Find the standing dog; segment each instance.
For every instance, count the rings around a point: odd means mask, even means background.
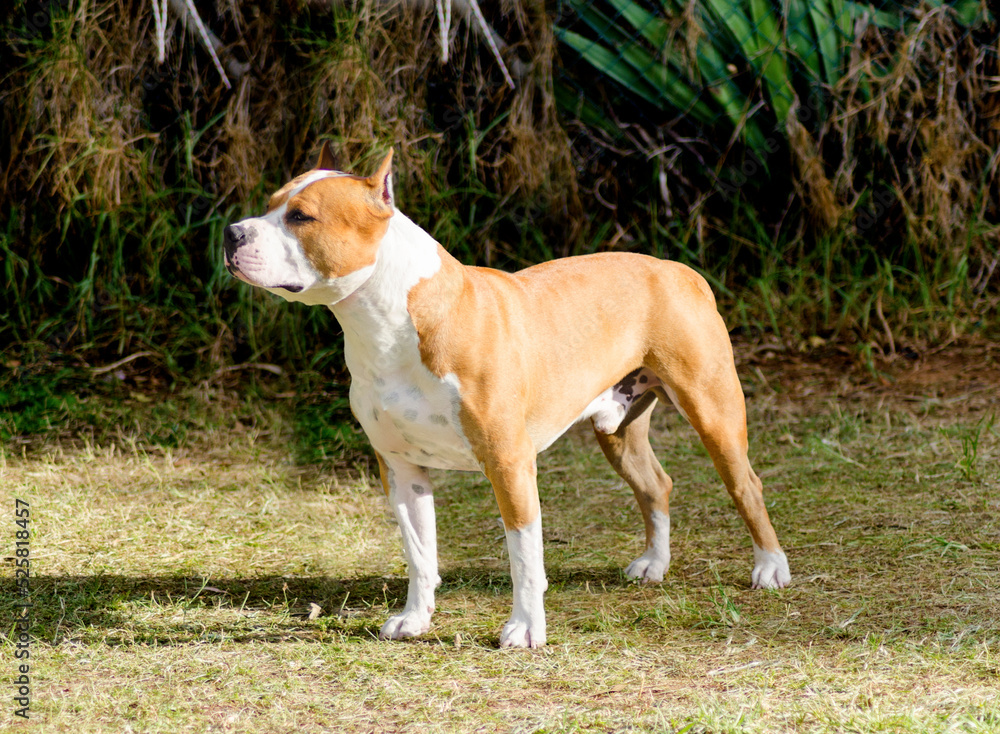
[[[626,568],[628,577],[660,582],[670,562],[669,478],[653,454],[647,436],[655,400],[668,398],[696,429],[752,537],[754,551],[753,588],[781,588],[789,583],[791,574],[762,500],[762,483],[749,464],[745,405],[728,334],[706,280],[684,265],[637,254],[607,253],[549,261],[514,274],[460,264],[423,230],[395,208],[391,180],[391,150],[374,174],[366,178],[334,171],[330,149],[325,145],[316,168],[291,180],[271,197],[266,215],[235,222],[225,229],[225,264],[233,276],[292,301],[329,307],[343,328],[352,408],[377,454],[381,480],[401,530],[410,575],[406,606],[382,626],[380,637],[397,639],[421,635],[429,629],[438,577],[435,520],[429,468],[483,471],[491,482],[505,527],[513,587],[513,611],[500,636],[500,647],[540,647],[547,639],[542,596],[546,589],[535,457],[576,422],[589,417],[606,458],[633,490],[645,522],[646,551]]]

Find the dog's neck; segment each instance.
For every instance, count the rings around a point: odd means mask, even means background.
[[[376,372],[381,369],[396,368],[419,356],[417,334],[408,309],[408,298],[411,288],[426,278],[460,278],[461,267],[430,235],[397,210],[391,218],[378,252],[374,270],[369,278],[350,296],[330,307],[344,331],[348,366],[356,380],[355,368],[363,365]]]

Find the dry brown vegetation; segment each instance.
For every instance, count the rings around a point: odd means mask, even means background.
[[[197,40],[172,17],[165,65],[156,64],[152,16],[139,0],[17,2],[0,9],[0,66],[0,487],[34,508],[34,715],[44,731],[1000,731],[997,610],[1000,560],[997,349],[1000,94],[996,28],[961,29],[947,10],[926,8],[907,34],[869,29],[821,120],[801,118],[770,167],[776,178],[749,181],[727,199],[718,187],[746,150],[702,135],[686,119],[659,119],[572,64],[540,3],[483,3],[520,73],[512,92],[469,25],[457,22],[449,63],[440,63],[433,4],[197,3],[229,62],[248,67],[227,92]],[[792,563],[794,586],[776,594],[749,591],[749,542],[694,435],[674,413],[660,415],[654,445],[675,480],[673,568],[662,586],[633,586],[620,573],[642,543],[637,511],[584,430],[572,432],[541,463],[551,645],[538,655],[495,650],[511,599],[492,495],[482,479],[438,474],[443,582],[433,633],[411,644],[380,644],[374,632],[406,592],[398,539],[345,404],[339,341],[328,314],[293,309],[231,284],[219,257],[222,225],[260,205],[270,188],[309,165],[324,137],[339,148],[342,166],[365,171],[390,144],[397,149],[396,193],[408,213],[465,260],[513,267],[565,253],[624,247],[687,260],[710,275],[731,326],[747,335],[738,349],[750,399],[753,459],[768,488],[769,510]],[[579,90],[591,91],[604,125],[586,123]],[[563,81],[578,105],[556,106]],[[0,615],[13,619],[10,597],[0,597]]]
[[[839,205],[847,209],[864,197],[872,182],[862,145],[870,145],[891,164],[892,175],[886,172],[882,186],[891,188],[891,199],[897,201],[908,236],[922,248],[937,242],[969,243],[969,249],[955,248],[955,256],[966,256],[975,266],[969,274],[972,292],[984,291],[996,271],[1000,226],[995,224],[1000,207],[996,192],[1000,189],[1000,95],[996,86],[1000,71],[996,54],[958,26],[945,7],[927,11],[909,34],[894,39],[872,32],[851,59],[851,66],[835,96],[845,102],[823,127],[821,137],[840,147],[839,164],[831,176]],[[831,211],[821,213],[826,220],[838,221]]]
[[[319,139],[331,139],[345,169],[360,166],[381,153],[379,146],[396,145],[399,165],[414,186],[400,181],[400,188],[432,194],[443,181],[430,170],[451,167],[457,154],[454,126],[471,125],[457,132],[459,139],[498,122],[491,135],[479,134],[468,175],[480,174],[502,195],[537,196],[543,189],[564,204],[575,183],[568,142],[556,116],[552,94],[552,40],[544,16],[519,3],[512,5],[510,21],[524,40],[519,52],[538,61],[514,92],[499,85],[481,68],[476,37],[464,30],[454,42],[448,67],[434,54],[434,7],[418,3],[370,3],[351,9],[293,4],[290,11],[300,26],[275,27],[277,8],[229,3],[210,21],[227,42],[226,55],[249,60],[249,71],[227,91],[193,33],[185,33],[177,16],[170,15],[166,64],[156,64],[153,19],[146,6],[124,0],[95,3],[68,3],[36,32],[12,37],[6,53],[14,65],[8,83],[5,127],[13,133],[7,144],[16,163],[8,168],[0,190],[18,201],[31,189],[57,201],[60,209],[75,205],[83,195],[94,213],[124,204],[141,205],[147,192],[180,177],[222,202],[252,200],[265,176],[271,185],[313,164]],[[138,160],[157,161],[140,167]]]
[[[265,298],[233,286],[219,261],[220,229],[228,220],[258,208],[269,190],[310,165],[322,138],[332,141],[344,167],[365,172],[390,144],[396,148],[398,197],[406,211],[463,260],[513,268],[555,256],[601,249],[634,249],[690,262],[709,275],[736,327],[794,346],[813,335],[854,345],[859,357],[994,328],[998,304],[998,72],[994,25],[963,26],[947,7],[921,9],[902,31],[871,26],[852,50],[841,83],[813,98],[803,92],[790,129],[773,131],[777,147],[766,178],[758,173],[731,192],[723,184],[741,171],[748,150],[704,133],[683,116],[655,114],[582,66],[553,38],[551,9],[537,2],[485,4],[488,20],[508,44],[503,54],[517,79],[511,91],[471,20],[456,19],[448,63],[441,63],[433,3],[201,3],[200,12],[223,44],[222,61],[229,69],[246,69],[227,90],[202,46],[173,12],[169,17],[165,63],[157,64],[152,14],[138,0],[19,2],[0,10],[4,75],[0,121],[0,197],[6,206],[0,249],[5,261],[0,304],[8,313],[0,334],[16,361],[39,364],[59,356],[108,363],[139,352],[152,354],[129,368],[171,378],[261,358],[302,370],[313,363],[311,345],[329,329],[322,316],[279,309]],[[338,369],[335,350],[318,367]]]

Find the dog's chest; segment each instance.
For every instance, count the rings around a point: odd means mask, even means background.
[[[479,466],[462,431],[459,415],[460,397],[457,379],[436,377],[418,361],[390,370],[371,371],[361,368],[356,374],[353,369],[350,396],[352,408],[374,448],[390,463],[395,457],[420,466],[445,469],[480,470]]]

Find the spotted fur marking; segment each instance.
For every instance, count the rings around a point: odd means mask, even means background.
[[[593,411],[591,415],[595,428],[599,433],[612,434],[616,432],[639,397],[649,390],[662,384],[652,371],[647,368],[639,368],[629,373],[595,400],[590,407]]]

